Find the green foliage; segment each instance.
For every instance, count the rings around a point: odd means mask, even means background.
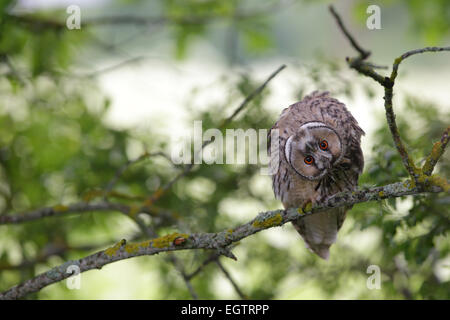
[[[161,137],[150,131],[145,136],[134,130],[118,130],[104,123],[110,102],[99,90],[94,80],[72,76],[72,70],[78,65],[79,49],[93,45],[90,31],[74,31],[18,21],[8,14],[12,1],[0,1],[1,14],[0,47],[0,92],[0,214],[15,214],[46,206],[64,205],[84,201],[98,201],[117,170],[130,160],[127,151],[130,145],[138,145],[147,152],[162,151],[170,154],[167,144],[168,137]],[[233,251],[238,258],[237,262],[221,258],[222,262],[239,284],[246,295],[253,299],[308,298],[382,298],[449,299],[448,281],[439,277],[437,271],[449,256],[449,195],[442,194],[403,198],[356,205],[349,214],[329,262],[320,261],[306,250],[300,238],[290,225],[265,231],[242,241]],[[200,164],[180,180],[156,202],[154,215],[137,214],[159,235],[175,232],[214,232],[229,229],[254,217],[256,213],[281,207],[272,195],[270,178],[260,175],[258,165],[212,165]],[[0,226],[0,291],[71,259],[78,259],[123,239],[141,239],[142,235],[131,218],[115,212],[90,212],[43,219],[14,226]],[[173,0],[158,2],[157,13],[168,18],[169,41],[178,59],[187,59],[196,38],[215,44],[213,22],[232,25],[243,51],[251,58],[275,51],[274,21],[269,13],[251,15],[259,2]],[[87,272],[84,285],[92,286],[94,290],[69,291],[62,282],[26,298],[97,298],[112,279],[130,277],[135,281],[126,284],[131,297],[181,299],[191,297],[180,275],[163,254],[116,263],[100,271]],[[449,122],[450,116],[435,104],[407,96],[402,109],[396,107],[398,125],[408,148],[419,166]],[[346,65],[318,54],[316,60],[298,69],[292,100],[297,100],[314,89],[329,90],[350,100],[355,96],[355,83],[362,83],[364,95],[381,105],[374,86],[368,85],[357,75],[345,76]],[[107,195],[109,201],[126,203],[135,207],[142,205],[143,200],[171,180],[184,167],[172,165],[162,158],[151,157],[127,168],[113,187],[114,194]],[[223,99],[201,106],[193,103],[195,95],[210,89],[200,87],[185,101],[192,117],[188,121],[203,120],[203,129],[217,128],[262,81],[248,72],[236,78],[222,77],[219,82],[224,91]],[[407,179],[384,119],[380,116],[373,140],[373,152],[366,156],[366,169],[360,181],[363,187],[381,185]],[[278,114],[268,106],[273,89],[269,87],[254,99],[241,114],[222,130],[236,128],[268,129]],[[218,289],[220,281],[228,283],[215,264],[211,262],[191,281],[200,298],[238,297],[233,291],[226,295]],[[194,271],[209,256],[210,252],[191,251],[174,253],[188,273]],[[367,267],[374,264],[380,266],[383,277],[381,291],[366,289]],[[54,10],[30,16],[37,20],[50,18],[63,22],[65,11]],[[444,177],[450,177],[450,163],[447,152],[435,170]],[[139,292],[135,288],[151,271],[154,276],[151,286]],[[408,6],[421,19],[421,7],[431,2],[412,1]],[[443,14],[434,28],[443,36],[448,30]],[[116,293],[115,298],[127,297],[112,285],[107,289]],[[442,12],[447,12],[447,1],[436,1]],[[144,5],[144,1],[127,1],[118,4]],[[112,269],[113,276],[101,277]],[[420,30],[427,30],[430,26],[420,26]]]
[[[449,253],[447,237],[450,224],[448,209],[449,196],[445,194],[410,197],[402,199],[390,199],[379,206],[373,205],[363,211],[358,208],[352,211],[362,212],[357,221],[356,226],[364,229],[372,227],[380,228],[382,232],[382,238],[378,250],[383,250],[383,256],[377,264],[385,268],[395,270],[389,276],[394,279],[402,277],[413,279],[418,284],[414,285],[404,278],[399,285],[394,282],[393,290],[406,290],[411,299],[448,299],[448,291],[439,289],[433,292],[429,290],[429,285],[437,280],[433,269],[438,260],[447,257]],[[431,150],[430,141],[438,141],[443,132],[450,121],[450,113],[442,113],[434,104],[410,97],[406,101],[404,111],[397,118],[397,124],[404,140],[414,158],[420,161],[417,165],[423,165],[424,159]],[[370,161],[361,180],[364,184],[375,185],[381,185],[406,179],[408,175],[402,166],[400,157],[393,146],[389,130],[385,124],[376,131],[377,140],[373,148],[374,157]],[[444,156],[435,172],[444,177],[448,177],[450,173],[448,154]]]
[[[438,45],[450,35],[450,2],[446,0],[423,1],[419,0],[384,0],[375,2],[366,0],[363,1],[358,1],[354,10],[355,14],[361,22],[365,22],[367,18],[366,8],[370,5],[376,4],[376,5],[380,6],[382,16],[387,13],[388,10],[392,12],[393,11],[398,10],[404,6],[408,7],[409,28],[412,34],[418,34],[425,40],[428,45]]]

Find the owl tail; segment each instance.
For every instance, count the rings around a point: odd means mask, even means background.
[[[337,214],[335,210],[332,210],[306,216],[292,223],[304,240],[307,247],[309,249],[323,259],[328,260],[330,252],[329,251],[331,245],[336,242],[337,235],[339,227],[338,218]]]
[[[328,261],[330,252],[329,251],[331,245],[323,244],[315,245],[311,246],[308,242],[304,242],[307,244],[308,249],[309,249],[323,259]]]

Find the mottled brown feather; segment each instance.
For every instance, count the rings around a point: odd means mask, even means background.
[[[328,92],[319,92],[315,91],[300,101],[283,110],[278,120],[270,130],[279,129],[279,163],[278,170],[273,176],[273,189],[276,196],[283,204],[284,208],[295,207],[302,207],[309,202],[314,203],[319,202],[336,193],[354,189],[357,185],[359,176],[363,170],[364,160],[360,144],[361,137],[365,133],[359,126],[356,120],[347,109],[344,104],[331,97]],[[342,157],[340,161],[334,164],[332,169],[321,181],[313,181],[305,179],[294,171],[286,159],[284,150],[287,139],[296,132],[303,123],[321,121],[334,130],[339,135],[342,145]],[[328,250],[331,244],[335,242],[338,230],[342,227],[347,212],[351,207],[328,210],[311,216],[301,218],[292,224],[304,239],[307,246],[314,252],[323,258],[328,259]],[[321,243],[315,243],[314,234],[323,239]],[[270,155],[270,138],[271,132],[269,132],[268,151]]]

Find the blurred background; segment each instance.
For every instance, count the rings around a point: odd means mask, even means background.
[[[408,178],[394,147],[384,117],[382,87],[348,68],[344,57],[356,55],[327,9],[332,2],[351,32],[363,47],[372,51],[372,62],[391,67],[394,59],[406,51],[426,46],[448,46],[450,42],[450,2],[446,0],[422,1],[417,0],[353,1],[270,0],[227,1],[213,0],[83,0],[0,0],[0,214],[16,214],[45,206],[66,205],[84,201],[97,202],[120,167],[147,152],[171,152],[171,143],[191,132],[194,120],[203,120],[203,129],[216,128],[238,107],[239,103],[283,63],[287,65],[227,128],[269,129],[283,109],[314,90],[328,90],[348,107],[366,133],[362,141],[366,164],[359,184],[370,187],[399,181]],[[205,299],[446,299],[450,298],[449,194],[432,194],[356,205],[349,213],[327,263],[311,254],[290,224],[264,231],[243,240],[233,251],[239,261],[222,257],[206,265],[189,281],[197,297]],[[272,194],[270,177],[261,175],[257,165],[201,165],[195,167],[155,203],[153,214],[137,214],[157,236],[173,232],[218,232],[251,220],[259,212],[282,208]],[[132,218],[117,212],[89,212],[42,219],[17,225],[0,225],[0,292],[68,260],[80,258],[107,247],[124,238],[131,241],[145,238]],[[65,280],[26,297],[30,299],[193,299],[180,270],[189,275],[210,258],[211,252],[189,251],[123,260],[82,274],[80,290],[68,290]],[[450,55],[445,53],[416,55],[402,64],[396,85],[394,102],[398,125],[410,151],[421,162],[450,122]],[[129,166],[115,184],[107,200],[136,206],[183,170],[162,157],[152,157]],[[381,8],[381,30],[369,30],[366,25],[368,5],[375,4]],[[67,6],[78,5],[81,10],[81,30],[66,28]],[[369,265],[378,265],[381,271],[381,290],[369,290],[366,285]],[[449,155],[447,151],[435,171],[448,179],[450,171]]]

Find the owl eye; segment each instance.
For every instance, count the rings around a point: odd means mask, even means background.
[[[328,142],[325,140],[324,140],[320,142],[319,145],[320,149],[325,150],[329,149],[328,148]]]
[[[308,165],[310,165],[314,163],[314,158],[311,156],[307,156],[304,158],[304,162]]]

